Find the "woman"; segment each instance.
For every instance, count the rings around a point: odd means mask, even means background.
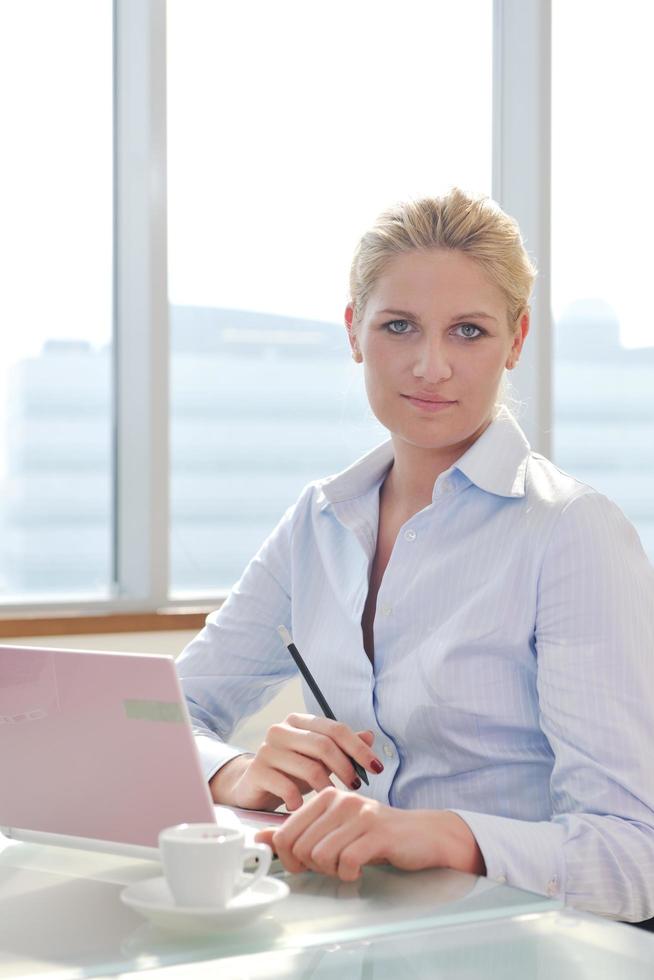
[[[499,399],[503,375],[517,364],[529,329],[529,299],[535,275],[515,222],[489,200],[454,189],[441,198],[413,202],[386,212],[360,242],[353,261],[346,324],[353,357],[362,364],[370,406],[392,438],[342,473],[309,485],[252,561],[228,599],[178,661],[202,757],[215,801],[245,807],[272,809],[283,803],[294,813],[280,829],[263,833],[291,872],[308,868],[353,881],[366,863],[387,861],[400,868],[450,867],[488,876],[612,917],[635,921],[654,915],[654,776],[646,750],[654,732],[654,574],[633,528],[614,504],[531,451],[522,431]],[[272,727],[254,756],[225,744],[238,720],[256,710],[296,669],[275,630],[285,623],[340,722],[326,720],[307,688],[307,712]],[[370,772],[369,787],[361,787],[348,755]],[[333,788],[334,775],[353,791]]]

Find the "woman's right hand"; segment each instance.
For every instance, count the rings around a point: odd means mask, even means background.
[[[370,731],[354,732],[344,723],[313,715],[292,713],[282,723],[271,726],[256,754],[239,756],[224,765],[210,780],[210,790],[216,803],[252,809],[275,810],[282,802],[290,812],[302,806],[303,795],[313,790],[319,791],[333,785],[330,776],[335,775],[347,786],[357,790],[361,784],[348,755],[371,773],[380,773],[384,767],[371,750],[375,735]]]

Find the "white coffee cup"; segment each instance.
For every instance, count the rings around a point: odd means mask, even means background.
[[[251,886],[269,871],[272,855],[271,849],[265,844],[245,845],[245,837],[241,828],[209,823],[182,824],[164,829],[159,835],[159,847],[164,873],[174,900],[180,906],[193,907],[224,906],[233,898]],[[258,858],[258,865],[253,872],[244,872],[244,862],[251,857]]]

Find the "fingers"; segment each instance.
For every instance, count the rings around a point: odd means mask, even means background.
[[[256,843],[265,843],[271,848],[274,857],[279,857],[274,840],[277,827],[268,827],[256,832],[254,839]],[[300,873],[308,869],[299,862],[295,862],[291,873]],[[286,870],[292,870],[289,868],[285,866]]]
[[[302,754],[290,748],[277,747],[286,743],[286,738],[274,737],[263,743],[250,765],[242,781],[241,789],[252,792],[270,794],[283,801],[289,811],[294,811],[302,805],[304,794],[313,790],[318,791],[333,786],[330,779],[331,771],[318,759]],[[292,739],[290,745],[295,747],[295,743]]]
[[[337,876],[349,881],[355,880],[360,875],[360,864],[354,868],[345,867],[347,878],[341,874],[341,858],[366,832],[364,825],[354,814],[352,818],[346,820],[329,831],[315,825],[302,834],[293,847],[293,857],[313,870],[332,876]]]
[[[268,766],[256,757],[242,780],[241,791],[247,794],[253,794],[267,793],[283,802],[289,811],[294,811],[301,807],[303,802],[302,788],[283,771]]]
[[[257,831],[254,838],[256,843],[266,843],[274,852],[273,838],[276,827],[268,827]]]
[[[375,735],[371,731],[353,732],[346,724],[307,714],[292,713],[283,723],[270,726],[262,744],[235,787],[235,805],[255,806],[277,800],[284,803],[289,811],[294,812],[302,806],[303,796],[311,790],[320,792],[333,786],[331,778],[334,774],[345,785],[357,790],[362,784],[349,757],[354,758],[359,764],[373,772],[381,772],[384,768],[371,749]]]
[[[460,832],[461,818],[446,811],[421,810],[417,811],[400,810],[364,797],[331,788],[321,792],[285,821],[281,827],[267,829],[258,839],[270,844],[288,871],[295,873],[308,869],[336,877],[346,882],[356,881],[365,865],[387,862],[400,869],[415,870],[430,867],[453,867],[479,874],[486,873],[471,864],[473,850],[480,853],[478,844],[469,829],[463,839]]]
[[[354,881],[359,878],[363,867],[371,863],[378,863],[379,859],[383,857],[384,845],[383,841],[375,833],[366,833],[353,840],[340,851],[336,873],[342,881]]]
[[[286,869],[292,873],[298,873],[312,866],[310,861],[306,864],[296,853],[296,845],[303,835],[329,806],[331,801],[331,793],[342,793],[333,788],[325,790],[313,799],[284,823],[282,827],[276,828],[272,836],[272,846]]]
[[[272,726],[268,733],[267,739],[273,744],[294,749],[302,754],[318,759],[346,785],[351,786],[357,778],[356,774],[348,755],[369,771],[379,774],[383,769],[383,765],[370,748],[375,735],[370,732],[361,733],[364,737],[354,732],[344,723],[310,715],[293,713],[280,725]]]
[[[304,756],[292,751],[277,748],[267,745],[262,748],[258,762],[271,770],[280,772],[290,777],[296,785],[300,785],[304,792],[308,792],[312,789],[318,791],[332,786],[330,779],[330,772],[321,762],[316,759]]]
[[[382,827],[384,809],[380,804],[334,789],[326,789],[271,834],[272,846],[287,870],[296,873],[307,868],[331,875],[336,875],[345,881],[357,880],[364,864],[384,857],[385,839]]]

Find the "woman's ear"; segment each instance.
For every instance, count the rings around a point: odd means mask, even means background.
[[[363,359],[359,348],[353,324],[354,322],[354,309],[352,303],[350,303],[346,306],[344,318],[349,341],[352,351],[353,360],[358,363],[361,363]]]
[[[530,313],[528,308],[521,316],[519,324],[514,334],[510,352],[505,365],[507,370],[511,370],[517,365],[522,349],[525,340],[529,331],[530,323]]]

